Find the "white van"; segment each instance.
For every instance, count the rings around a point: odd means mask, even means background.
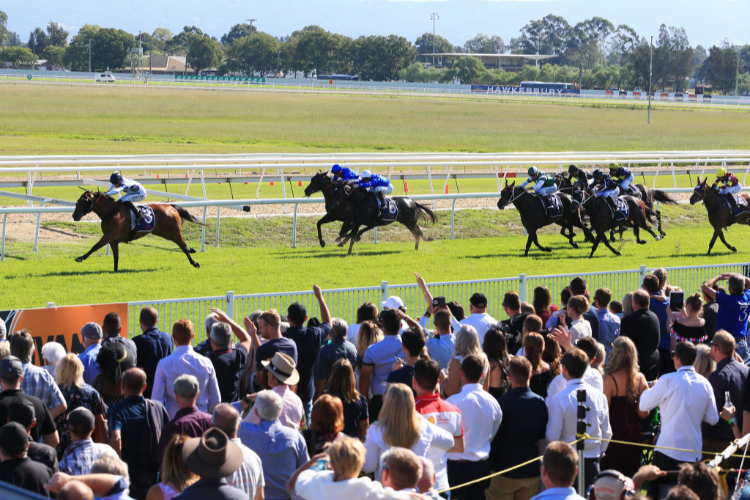
[[[107,71],[108,72],[98,73],[96,74],[95,79],[96,82],[115,82],[116,80],[114,76],[111,72]]]

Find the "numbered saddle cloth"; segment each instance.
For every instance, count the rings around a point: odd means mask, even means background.
[[[131,217],[131,230],[135,230],[138,232],[150,232],[154,230],[155,224],[155,219],[153,209],[148,206],[144,205],[136,207],[139,209],[141,216],[140,220],[138,222],[138,226],[136,229],[135,222],[135,217]]]
[[[617,201],[617,211],[615,215],[617,220],[626,220],[629,215],[629,206],[627,202],[621,198],[617,198],[616,203]]]
[[[553,217],[560,217],[563,213],[563,205],[561,200],[558,195],[553,194],[548,196],[548,204],[546,208],[548,216]]]
[[[748,206],[747,200],[743,197],[739,195],[733,195],[735,200],[736,206],[734,213],[734,215],[738,215],[743,212],[750,210]]]
[[[395,201],[389,197],[385,197],[385,205],[381,209],[381,220],[388,222],[392,222],[397,220],[398,214],[398,208]]]

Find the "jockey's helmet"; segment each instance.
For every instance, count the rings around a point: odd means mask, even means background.
[[[716,170],[716,176],[718,177],[722,177],[726,176],[727,172],[725,168],[721,167],[720,168]]]
[[[531,166],[528,170],[528,174],[530,177],[534,177],[538,175],[539,173],[538,168],[535,166]]]
[[[343,169],[342,168],[339,164],[334,164],[330,170],[332,174],[337,174],[341,173]]]
[[[361,174],[361,178],[364,179],[370,179],[372,176],[371,172],[368,170],[364,170]]]
[[[118,184],[116,183],[122,182],[123,179],[121,174],[116,171],[110,175],[110,182],[113,184]]]

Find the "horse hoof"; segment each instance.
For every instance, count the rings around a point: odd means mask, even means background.
[[[617,256],[621,256],[622,255],[621,252],[617,251],[615,251],[615,255]]]
[[[552,251],[552,249],[550,248],[542,248],[543,253],[544,252],[551,253]]]
[[[200,264],[197,262],[196,262],[193,264],[195,268],[200,268]]]
[[[194,248],[190,248],[189,247],[188,252],[192,254],[196,253],[196,250]]]
[[[642,245],[646,244],[647,243],[644,239],[643,241],[637,241],[637,244]],[[657,241],[659,240],[657,237]]]
[[[75,258],[75,261],[81,263],[79,262],[83,262],[84,258],[82,257],[79,257]]]
[[[337,244],[338,247],[342,247],[344,246],[346,242],[344,241],[341,242]]]
[[[361,236],[359,235],[355,238],[355,242],[360,242],[361,240]]]
[[[571,243],[571,244],[574,249],[578,249],[579,247],[580,246],[576,243]]]
[[[730,247],[730,250],[733,252],[737,252],[737,249],[734,247]]]
[[[321,248],[325,248],[326,244],[324,240],[323,242],[321,239],[320,244]]]

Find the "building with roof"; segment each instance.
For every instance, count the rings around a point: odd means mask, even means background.
[[[436,66],[441,67],[445,66],[450,67],[454,62],[463,57],[475,57],[480,59],[487,68],[500,68],[509,71],[520,71],[528,61],[534,61],[538,68],[540,62],[538,61],[558,57],[554,55],[526,54],[503,54],[481,53],[426,53],[421,55],[429,59],[434,57],[436,60]]]
[[[188,66],[186,72],[186,59],[184,56],[166,55],[144,55],[143,59],[143,65],[141,71],[153,74],[171,75],[180,74],[195,74],[195,70]]]

